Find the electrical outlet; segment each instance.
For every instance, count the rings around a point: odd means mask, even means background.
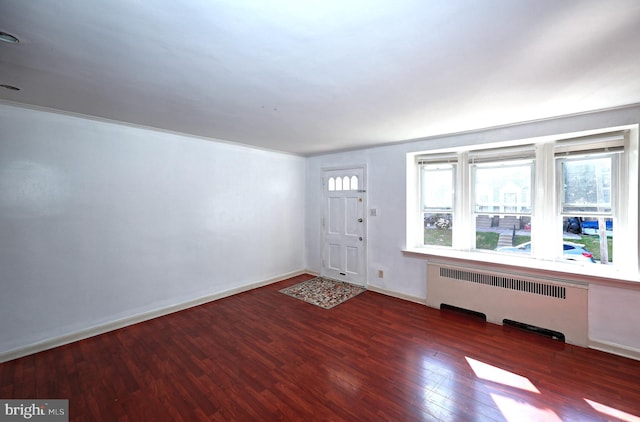
[[[384,276],[384,271],[382,270],[378,270],[378,278],[383,278]]]

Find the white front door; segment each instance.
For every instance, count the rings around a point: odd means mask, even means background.
[[[354,168],[353,169],[325,170],[323,176],[323,246],[322,275],[335,279],[365,286],[366,282],[366,225],[365,216],[366,192],[364,184],[364,168]]]

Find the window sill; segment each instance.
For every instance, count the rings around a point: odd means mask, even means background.
[[[560,278],[580,284],[613,284],[640,289],[640,274],[625,273],[615,268],[597,264],[575,263],[527,258],[497,253],[476,251],[472,252],[438,248],[405,248],[402,253],[409,256],[421,257],[430,261],[451,264],[472,264],[480,268],[493,269],[500,269],[511,272],[524,272],[533,275],[556,278]]]

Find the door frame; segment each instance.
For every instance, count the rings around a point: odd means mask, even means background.
[[[365,288],[368,284],[368,272],[369,268],[368,257],[368,220],[369,216],[368,205],[368,173],[366,164],[355,164],[353,165],[336,166],[320,167],[320,185],[321,189],[320,194],[320,200],[322,211],[320,217],[319,226],[321,234],[320,239],[320,275],[324,277],[325,273],[325,248],[326,235],[324,224],[326,220],[326,202],[327,198],[325,189],[327,184],[326,175],[329,171],[353,170],[357,169],[362,171],[362,184],[357,191],[362,193],[363,201],[363,235],[364,239],[362,243],[364,250],[362,255],[363,261],[363,285]]]

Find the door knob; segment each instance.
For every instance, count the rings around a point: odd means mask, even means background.
[[[363,220],[364,219],[360,218],[356,221],[361,222],[363,222]]]

